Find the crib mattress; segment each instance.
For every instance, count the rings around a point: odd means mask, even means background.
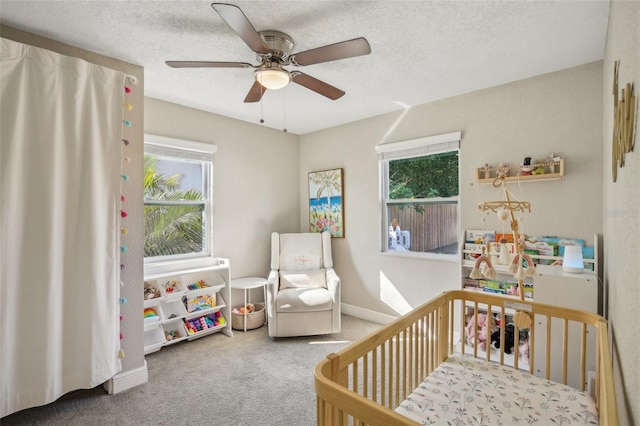
[[[469,355],[454,354],[437,368],[419,386],[395,411],[424,425],[509,425],[518,424],[561,425],[578,423],[583,424],[598,424],[598,417],[595,403],[590,396],[571,387],[534,376],[522,371],[477,359]]]

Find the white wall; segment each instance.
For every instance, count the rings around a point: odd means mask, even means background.
[[[502,198],[492,187],[476,185],[474,168],[487,163],[507,162],[518,165],[525,156],[544,157],[553,152],[566,158],[566,180],[512,185],[515,196],[532,202],[532,213],[527,215],[524,231],[530,234],[558,235],[593,240],[593,233],[602,233],[601,185],[602,169],[600,138],[602,123],[602,62],[597,62],[574,68],[460,96],[301,136],[300,159],[300,230],[307,230],[307,172],[343,166],[345,182],[345,239],[333,239],[335,267],[343,281],[343,302],[386,314],[398,314],[398,309],[389,300],[389,292],[414,307],[443,291],[460,286],[460,262],[445,262],[396,257],[379,253],[379,203],[378,166],[374,145],[461,130],[462,134],[460,161],[461,203],[461,229],[482,227],[477,202]],[[489,224],[501,230],[501,223],[496,219]]]
[[[614,61],[619,60],[620,64],[618,81],[620,90],[627,83],[634,82],[636,98],[640,96],[640,11],[640,1],[611,1],[609,22],[605,52],[602,100],[604,107],[604,123],[601,135],[603,163],[603,189],[605,272],[605,283],[609,296],[609,319],[613,337],[616,392],[621,425],[640,424],[640,405],[638,396],[640,392],[640,369],[637,345],[637,340],[640,335],[640,324],[634,320],[640,297],[640,280],[638,276],[638,262],[640,254],[640,154],[638,145],[640,125],[636,124],[635,150],[625,156],[625,167],[618,169],[617,183],[612,182],[612,163],[613,101],[612,90]],[[636,123],[640,118],[640,114],[636,113]]]
[[[214,210],[213,224],[214,228],[213,254],[217,256],[230,259],[232,278],[244,276],[268,276],[270,261],[270,232],[294,232],[298,230],[298,204],[300,196],[298,191],[299,155],[298,136],[291,134],[151,98],[145,98],[145,133],[174,138],[214,144],[218,147],[214,160],[213,190]]]

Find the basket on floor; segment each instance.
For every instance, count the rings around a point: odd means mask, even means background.
[[[258,328],[264,325],[266,320],[265,313],[265,307],[263,303],[254,303],[255,309],[253,312],[246,314],[235,312],[235,309],[239,309],[243,305],[239,305],[235,307],[232,313],[232,328],[238,330],[244,330],[245,319],[246,317],[246,329],[249,330]]]

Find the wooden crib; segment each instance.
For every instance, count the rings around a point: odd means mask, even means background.
[[[580,417],[585,413],[566,413],[563,400],[558,407],[549,405],[548,400],[586,398],[593,406],[593,417],[579,419],[603,425],[618,425],[606,319],[595,314],[483,293],[458,290],[446,292],[342,350],[331,354],[316,366],[317,425],[388,425],[446,424],[445,415],[453,415],[453,405],[457,406],[453,423],[466,424],[465,418],[478,424],[510,423],[520,420],[538,420],[542,414],[554,415],[560,423],[572,415]],[[520,331],[517,326],[514,335],[514,354],[510,356],[504,346],[483,351],[479,348],[478,333],[471,339],[466,337],[465,330],[471,313],[499,313],[503,319],[517,312],[529,314],[533,324],[528,330],[529,360],[521,359],[518,354]],[[450,379],[457,368],[462,375],[465,389],[463,393],[446,390],[446,383],[461,379]],[[537,406],[528,401],[534,379],[541,382],[541,394],[546,400]],[[481,391],[479,373],[490,374],[487,386]],[[446,403],[434,403],[435,394],[448,395]],[[494,389],[500,393],[495,398],[486,394]],[[576,384],[572,387],[566,385],[571,377]],[[519,391],[517,380],[526,382]],[[504,326],[499,333],[504,343]],[[466,408],[478,410],[473,416]],[[499,374],[506,374],[505,379],[498,379]],[[413,417],[419,412],[427,417]]]

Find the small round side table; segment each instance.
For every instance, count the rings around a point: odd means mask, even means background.
[[[248,300],[248,291],[252,289],[262,287],[264,292],[265,312],[265,324],[266,322],[266,307],[267,293],[266,285],[268,280],[266,278],[258,277],[242,277],[240,278],[232,279],[230,282],[231,289],[236,289],[243,290],[244,296],[244,306],[246,307]],[[247,332],[247,314],[245,310],[244,317],[244,331]]]

